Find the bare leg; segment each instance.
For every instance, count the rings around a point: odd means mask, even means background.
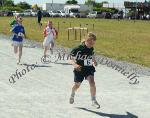
[[[75,93],[79,87],[80,87],[81,83],[75,83],[73,87],[72,88],[72,93]]]
[[[90,88],[91,98],[92,102],[92,106],[97,107],[95,108],[100,108],[100,106],[96,99],[96,88],[94,78],[95,77],[91,75],[86,78],[89,82]]]
[[[91,76],[91,75],[87,77],[88,82],[89,80],[90,90],[91,96],[92,98],[96,96],[96,88],[94,78],[94,76]]]
[[[44,49],[44,57],[46,57],[47,51],[49,47],[47,46],[45,46]]]
[[[72,86],[72,91],[70,99],[70,104],[73,104],[74,103],[74,99],[75,93],[78,89],[80,87],[81,83],[76,83],[75,81],[73,88]]]
[[[15,57],[17,60],[17,65],[18,63],[18,54],[17,56],[18,52],[18,46],[14,46],[14,51]]]
[[[52,55],[53,53],[54,42],[51,42],[50,45],[50,49]]]
[[[19,46],[19,57],[18,62],[19,64],[22,56],[22,50],[23,46]]]
[[[18,52],[18,46],[14,46],[14,53],[17,54]]]

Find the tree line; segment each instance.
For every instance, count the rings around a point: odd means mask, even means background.
[[[30,3],[24,2],[20,2],[16,4],[15,4],[13,0],[0,0],[0,10],[7,10],[18,11],[22,11],[27,9],[31,9],[32,7],[32,5],[28,4]]]
[[[33,6],[26,2],[20,2],[16,4],[15,4],[13,0],[0,0],[0,10],[7,10],[18,11],[22,11],[28,9],[32,9],[30,8],[36,7],[38,10],[38,5],[36,4],[37,5],[33,5]],[[118,11],[117,9],[113,8],[103,8],[103,4],[105,3],[109,3],[107,2],[109,1],[97,2],[94,0],[86,0],[85,3],[87,5],[92,5],[94,11],[109,12],[110,12],[114,13]],[[70,0],[66,1],[66,4],[78,4],[78,1],[76,0]]]

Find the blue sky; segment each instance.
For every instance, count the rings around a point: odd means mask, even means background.
[[[17,3],[21,1],[25,1],[29,3],[30,4],[39,4],[50,3],[52,0],[14,0],[15,3]],[[108,1],[112,3],[114,2],[117,3],[123,3],[125,1],[137,1],[135,0],[96,0],[97,2]],[[53,2],[56,3],[64,3],[68,0],[53,0]],[[85,0],[76,0],[80,3],[85,3]],[[136,0],[140,2],[142,1],[146,1],[144,0]]]

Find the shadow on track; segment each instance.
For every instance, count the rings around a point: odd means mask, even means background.
[[[137,118],[139,117],[129,112],[125,112],[128,114],[126,115],[112,114],[111,114],[100,112],[95,111],[87,109],[88,108],[77,107],[75,108],[79,109],[89,112],[94,113],[100,116],[111,118]]]

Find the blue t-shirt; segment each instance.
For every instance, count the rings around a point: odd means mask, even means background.
[[[15,33],[13,36],[12,40],[14,41],[21,42],[23,41],[23,36],[20,34],[24,34],[25,36],[25,31],[23,26],[18,24],[19,25],[15,25],[12,29],[12,32]]]

